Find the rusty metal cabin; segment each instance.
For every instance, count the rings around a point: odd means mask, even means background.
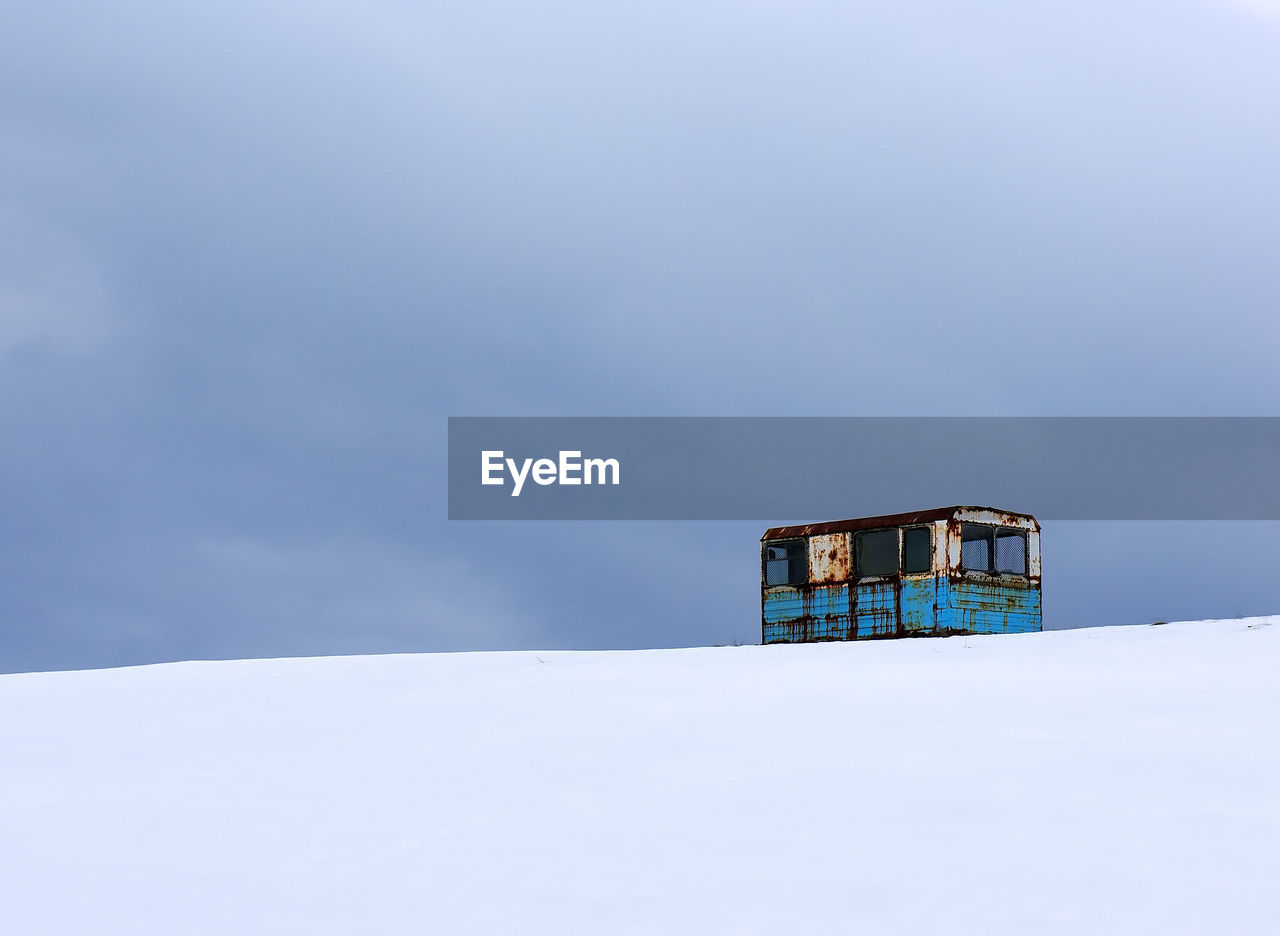
[[[1029,632],[1042,630],[1040,528],[1033,516],[988,508],[956,506],[916,512],[769,529],[761,539],[762,643],[772,643],[961,634]]]

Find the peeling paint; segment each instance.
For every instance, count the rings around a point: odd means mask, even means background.
[[[976,633],[1010,633],[1042,630],[1040,528],[1033,516],[983,507],[952,507],[926,511],[769,529],[761,540],[764,545],[780,540],[805,539],[808,564],[807,580],[789,585],[766,585],[762,560],[762,643],[799,642]],[[863,531],[920,527],[930,530],[932,568],[925,572],[903,573],[899,535],[899,570],[894,575],[858,576],[856,533]],[[964,523],[1019,530],[1026,536],[1025,575],[961,568],[961,536]],[[996,541],[1008,544],[1011,537],[1003,536]]]

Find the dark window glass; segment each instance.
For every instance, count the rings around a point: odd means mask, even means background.
[[[765,585],[779,585],[802,584],[807,581],[806,545],[803,540],[765,545]]]
[[[995,539],[995,568],[996,572],[1027,575],[1027,540],[1025,531],[1007,528],[997,528]]]
[[[895,575],[898,570],[898,529],[893,529],[858,533],[856,542],[858,575],[865,576],[874,576]]]
[[[988,572],[992,570],[993,540],[994,527],[978,524],[964,523],[962,527],[961,540],[961,569]]]
[[[930,571],[931,567],[932,537],[929,528],[911,528],[903,530],[903,571],[908,574],[926,572]]]

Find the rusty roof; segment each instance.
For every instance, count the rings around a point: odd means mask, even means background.
[[[762,541],[795,538],[879,528],[928,523],[950,518],[959,511],[987,511],[1035,521],[1032,515],[986,507],[958,505],[903,513],[770,528],[762,537]]]

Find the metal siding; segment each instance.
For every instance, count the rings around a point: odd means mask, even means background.
[[[855,637],[880,636],[889,636],[897,633],[897,608],[896,581],[875,580],[858,583],[856,587],[856,598],[853,611],[856,624]]]
[[[932,575],[903,577],[900,596],[902,628],[904,632],[911,633],[927,632],[936,629],[937,576]]]
[[[964,507],[956,510],[953,519],[963,522],[976,523],[1010,527],[1030,531],[1039,531],[1039,523],[1030,515],[1014,513],[990,508]]]
[[[936,603],[935,618],[936,632],[942,634],[958,632],[955,620],[954,611],[951,605],[951,593],[952,579],[943,571],[936,576]]]
[[[844,583],[830,585],[808,586],[797,588],[773,587],[764,595],[762,618],[762,642],[801,642],[819,640],[847,639],[849,635],[849,586]]]
[[[763,595],[762,610],[762,639],[763,643],[780,642],[806,642],[814,639],[812,620],[808,613],[811,591],[807,586],[797,587],[772,587]]]
[[[970,509],[961,510],[947,523],[948,536],[949,584],[947,605],[950,613],[950,629],[956,632],[975,633],[1022,633],[1042,630],[1040,533],[1038,522],[1032,517],[988,509]],[[1006,576],[962,571],[960,567],[960,527],[963,522],[1016,528],[1027,531],[1028,576]]]
[[[808,552],[811,583],[826,583],[847,581],[851,575],[850,535],[842,533],[838,533],[811,537],[808,542]]]
[[[951,582],[950,601],[955,629],[971,633],[1016,633],[1042,630],[1040,590],[1037,584],[1022,580],[995,581],[987,578],[961,577]]]
[[[954,508],[943,518],[930,523],[934,538],[932,575],[900,575],[858,582],[853,571],[852,534],[830,530],[832,526],[865,526],[864,521],[841,521],[806,539],[811,581],[801,586],[762,586],[762,641],[768,643],[955,633],[1010,633],[1042,630],[1039,526],[1033,517],[984,508]],[[1028,577],[988,575],[959,571],[961,522],[972,522],[1025,529],[1028,534]],[[923,514],[897,515],[893,519],[913,518],[916,522],[901,525],[920,525]]]
[[[911,512],[772,528],[766,531],[761,540],[800,538],[823,534],[915,525],[947,520],[963,513],[967,519],[977,515],[996,516],[1013,519],[1008,525],[1028,524],[1027,529],[1039,528],[1033,516],[975,506],[954,506]]]
[[[850,621],[849,588],[847,584],[812,587],[809,612],[813,621],[812,628],[812,640],[847,639]]]
[[[782,586],[772,588],[763,595],[763,618],[766,623],[778,623],[795,619],[804,615],[802,589]]]

